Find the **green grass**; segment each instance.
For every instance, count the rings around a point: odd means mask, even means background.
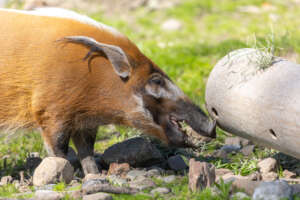
[[[300,51],[300,20],[297,20],[300,12],[300,6],[291,1],[273,0],[241,0],[237,1],[227,0],[184,0],[172,8],[153,11],[143,7],[129,13],[127,17],[121,19],[116,15],[107,17],[105,12],[94,13],[90,16],[97,20],[113,26],[125,34],[138,45],[141,51],[159,65],[189,97],[201,107],[205,109],[204,95],[206,82],[210,72],[218,60],[233,50],[247,47],[262,48],[276,56],[285,56],[298,55]],[[20,171],[24,169],[24,164],[29,152],[39,152],[41,156],[46,156],[40,134],[36,132],[31,132],[26,134],[21,131],[13,137],[0,137],[0,176],[11,175],[17,178]],[[258,159],[275,155],[277,151],[261,148],[256,148],[255,152],[247,157],[237,154],[230,155],[229,160],[219,159],[210,159],[210,162],[214,163],[217,168],[229,168],[236,174],[247,175],[257,170]],[[193,193],[188,190],[187,177],[170,184],[164,184],[156,180],[157,185],[170,187],[172,191],[169,199],[202,199],[215,200],[228,198],[226,184],[219,184],[222,194],[215,195],[208,189],[201,192]],[[130,137],[142,134],[138,131],[124,127],[116,127],[116,129],[107,126],[99,128],[95,148],[97,152],[102,152],[114,143],[122,141]],[[204,146],[199,151],[199,159],[208,159],[215,149],[222,146],[226,134],[218,129],[218,139]],[[161,29],[161,23],[170,18],[178,19],[182,24],[182,28],[178,31],[165,31]],[[114,199],[164,199],[160,196],[152,197],[140,194],[135,196],[127,195],[114,195]],[[10,197],[19,191],[12,185],[0,187],[0,196]],[[259,12],[247,12],[241,11],[250,6],[256,6]],[[68,186],[63,183],[55,185],[55,190],[62,191]],[[262,68],[268,67],[270,60],[262,60]],[[22,7],[19,1],[12,1],[11,6],[14,2],[18,8]],[[283,169],[279,167],[278,172],[281,176]],[[110,134],[118,131],[121,135]],[[296,56],[296,62],[300,58]],[[26,172],[28,176],[31,172]]]

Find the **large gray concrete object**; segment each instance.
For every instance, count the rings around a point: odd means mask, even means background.
[[[209,77],[206,88],[206,102],[209,113],[216,118],[219,127],[226,131],[239,136],[244,137],[262,145],[271,147],[300,159],[300,65],[278,57],[274,57],[268,53],[253,49],[240,49],[230,53],[219,61],[213,69]]]

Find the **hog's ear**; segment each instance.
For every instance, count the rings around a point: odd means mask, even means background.
[[[84,59],[92,58],[92,54],[93,52],[106,56],[111,63],[113,67],[115,72],[121,77],[124,78],[128,78],[130,74],[130,65],[127,57],[123,50],[119,47],[118,46],[101,43],[98,42],[92,38],[84,36],[67,36],[69,37],[65,37],[59,41],[70,43],[75,43],[83,45],[90,49],[89,53],[86,55]]]

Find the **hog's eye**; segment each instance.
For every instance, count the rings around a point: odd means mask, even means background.
[[[162,78],[160,77],[154,77],[151,79],[151,83],[155,84],[156,85],[163,86],[164,84],[164,82]]]

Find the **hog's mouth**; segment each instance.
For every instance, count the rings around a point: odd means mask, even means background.
[[[195,148],[197,148],[201,147],[204,143],[211,141],[212,139],[211,137],[207,137],[202,135],[196,131],[189,125],[187,121],[183,119],[179,119],[174,116],[170,115],[172,116],[169,116],[169,122],[172,126],[173,132],[177,134],[174,135],[178,135],[181,134],[181,138],[182,140],[180,146]]]

